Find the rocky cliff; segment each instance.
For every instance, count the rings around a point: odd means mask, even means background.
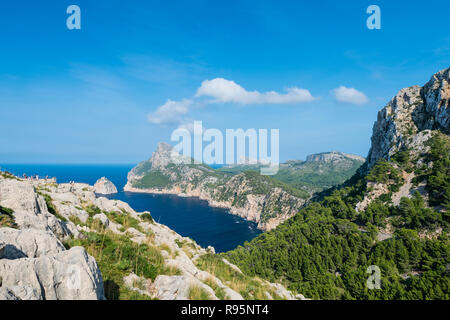
[[[306,163],[316,162],[320,162],[337,165],[345,166],[349,165],[349,163],[348,159],[355,160],[360,162],[364,162],[365,158],[356,155],[340,152],[334,151],[332,152],[320,153],[307,156],[306,161]]]
[[[88,254],[84,248],[76,247],[66,250],[62,243],[72,237],[81,235],[74,223],[67,223],[58,218],[50,212],[44,197],[35,191],[35,185],[31,182],[3,176],[0,176],[0,205],[4,215],[7,207],[10,215],[14,220],[14,225],[17,229],[0,227],[0,299],[14,300],[55,299],[71,300],[76,299],[104,299],[102,276],[94,258]]]
[[[446,195],[445,185],[449,179],[446,173],[448,166],[443,158],[439,163],[443,164],[438,174],[435,163],[438,158],[447,156],[449,152],[448,148],[450,128],[450,67],[433,75],[429,81],[422,87],[416,85],[400,90],[384,108],[379,111],[378,116],[373,128],[372,143],[366,162],[362,168],[362,174],[368,174],[367,189],[364,199],[358,203],[356,209],[361,212],[372,202],[380,197],[391,200],[394,205],[399,205],[403,197],[412,198],[417,191],[431,207],[438,203],[444,203],[449,195]],[[376,179],[381,177],[381,170],[385,170],[390,179]],[[437,174],[443,175],[439,178],[429,178]],[[438,206],[434,208],[442,211],[442,206]]]
[[[81,183],[57,184],[49,180],[24,180],[0,171],[0,299],[17,300],[60,299],[67,300],[82,299],[196,299],[200,295],[209,299],[265,299],[269,298],[302,299],[301,295],[295,296],[278,284],[243,275],[238,268],[215,254],[213,248],[203,249],[192,240],[179,235],[165,226],[154,222],[149,212],[137,213],[126,203],[97,196],[94,187]],[[227,278],[215,271],[219,267],[234,278]],[[265,296],[258,296],[246,288],[256,288]]]
[[[184,158],[169,145],[165,143],[160,143],[150,159],[140,163],[128,173],[128,184],[124,187],[126,191],[138,192],[172,194],[197,197],[208,201],[211,206],[228,208],[232,214],[238,215],[248,220],[258,223],[258,228],[265,231],[273,229],[281,223],[296,214],[312,195],[313,193],[343,182],[354,174],[359,166],[363,163],[364,158],[337,152],[324,153],[310,156],[307,161],[289,161],[280,165],[280,172],[272,177],[259,175],[259,165],[245,165],[227,166],[216,170],[202,164],[183,163]]]
[[[448,300],[449,267],[450,195],[450,165],[449,68],[434,74],[430,81],[422,87],[415,86],[401,90],[380,112],[374,126],[371,149],[367,161],[355,175],[343,184],[324,192],[305,206],[293,217],[280,226],[227,253],[227,258],[238,265],[244,273],[259,275],[268,279],[287,279],[287,285],[291,288],[297,288],[311,297],[322,299]],[[368,290],[368,273],[374,266],[378,267],[381,278],[381,285],[379,290]],[[326,158],[319,155],[308,159],[308,163],[321,162]]]

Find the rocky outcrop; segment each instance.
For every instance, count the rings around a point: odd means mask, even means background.
[[[431,137],[431,131],[439,129],[448,134],[450,130],[450,67],[433,75],[429,82],[422,87],[414,86],[400,90],[396,96],[378,113],[378,116],[373,128],[372,145],[367,160],[367,168],[372,167],[378,159],[383,158],[388,160],[395,153],[402,150],[409,149],[418,154],[427,150],[423,143]]]
[[[421,178],[414,173],[424,167],[432,168],[432,163],[428,163],[426,157],[430,149],[426,142],[436,134],[450,134],[450,67],[435,74],[423,87],[415,86],[402,89],[397,94],[379,113],[373,128],[372,143],[366,162],[361,173],[365,176],[379,159],[391,160],[393,156],[400,152],[406,153],[410,162],[408,169],[403,165],[391,162],[394,169],[398,171],[402,181],[397,190],[391,191],[389,186],[393,182],[375,183],[368,181],[366,185],[367,191],[363,200],[356,204],[356,210],[360,212],[366,209],[371,202],[383,195],[389,196],[393,205],[398,206],[403,197],[412,197],[417,191],[428,202],[428,195],[425,180],[413,182],[414,178]]]
[[[189,293],[192,287],[197,286],[202,289],[206,291],[209,296],[211,300],[218,300],[213,290],[208,286],[201,282],[193,280],[196,278],[184,276],[167,276],[163,275],[157,277],[154,283],[155,292],[155,296],[162,300],[189,300]]]
[[[13,294],[15,298],[22,300],[90,300],[103,299],[103,284],[101,275],[95,260],[87,254],[84,248],[76,247],[69,250],[62,251],[58,253],[49,254],[36,257],[30,257],[15,259],[4,258],[0,260],[0,277],[2,280],[2,288]]]
[[[95,184],[94,187],[94,191],[95,193],[105,195],[114,194],[118,192],[116,186],[110,181],[105,177],[101,177]]]
[[[334,152],[329,152],[314,154],[307,156],[306,161],[307,162],[317,162],[330,163],[336,165],[338,165],[345,162],[349,159],[352,159],[357,161],[364,162],[365,158],[356,155],[344,153],[342,152],[332,151]]]
[[[20,230],[8,228],[0,228],[0,238],[3,243],[7,244],[4,253],[0,248],[0,259],[6,258],[7,259],[16,259],[15,254],[8,253],[8,248],[21,253],[21,257],[30,257],[34,258],[59,253],[65,250],[63,245],[52,232],[34,229],[24,229]]]
[[[36,190],[35,181],[25,181],[18,179],[6,179],[0,176],[0,205],[12,209],[14,213],[14,217],[19,229],[0,228],[0,299],[13,300],[57,299],[70,300],[104,299],[102,275],[94,259],[86,253],[85,249],[81,247],[75,247],[69,250],[65,249],[61,241],[79,235],[77,228],[74,223],[62,221],[49,211],[45,197]]]
[[[48,209],[47,204],[43,196],[35,192],[33,183],[28,181],[23,181],[15,179],[5,179],[0,176],[0,205],[12,209],[14,213],[16,224],[22,229],[31,228],[46,231],[50,231],[61,240],[67,239],[77,230],[73,224],[69,224],[56,218]]]

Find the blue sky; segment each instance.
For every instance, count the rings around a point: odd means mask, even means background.
[[[416,84],[422,85],[436,72],[450,65],[450,35],[448,21],[450,2],[444,1],[324,1],[116,1],[112,0],[34,1],[17,0],[2,3],[0,7],[0,118],[1,122],[0,163],[134,163],[149,157],[159,141],[170,141],[170,132],[192,120],[202,120],[205,128],[280,128],[280,160],[301,159],[312,153],[335,150],[367,156],[372,128],[377,113],[399,89]],[[82,30],[68,30],[66,8],[75,3],[81,8]],[[381,30],[368,30],[366,9],[371,3],[381,7]],[[265,93],[275,91],[275,99]],[[169,100],[174,103],[161,109]],[[287,92],[290,87],[300,91]]]

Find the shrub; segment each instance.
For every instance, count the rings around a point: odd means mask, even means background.
[[[200,287],[196,285],[194,285],[190,287],[188,296],[189,300],[211,300],[211,296],[210,295],[205,289]]]

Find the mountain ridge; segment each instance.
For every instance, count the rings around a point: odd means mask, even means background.
[[[248,220],[258,223],[258,228],[265,231],[273,229],[279,224],[294,215],[306,202],[315,190],[304,183],[301,188],[291,184],[289,180],[280,175],[281,179],[261,175],[255,170],[259,170],[259,165],[240,165],[215,169],[203,164],[183,163],[183,156],[179,154],[168,143],[160,143],[150,159],[140,163],[129,172],[127,183],[123,190],[133,192],[172,194],[183,196],[194,196],[207,201],[211,206],[228,208],[232,214],[238,215]],[[326,162],[339,159],[343,162],[348,162],[348,158],[355,159],[356,155],[349,157],[345,154],[335,152],[326,157]],[[356,171],[356,169],[363,162],[357,159],[356,164],[351,160],[350,170]],[[282,164],[279,169],[290,177],[290,170],[284,169],[288,165]],[[317,176],[316,172],[310,175]]]

